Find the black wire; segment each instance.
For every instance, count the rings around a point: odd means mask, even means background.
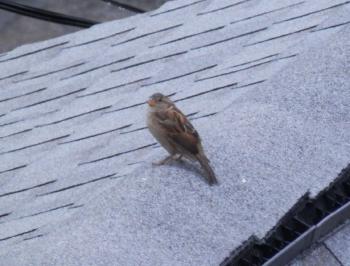
[[[71,16],[41,9],[5,0],[0,0],[0,9],[26,16],[61,24],[79,27],[85,28],[89,28],[93,25],[100,23],[99,22]]]
[[[146,11],[140,8],[138,8],[129,4],[125,4],[117,0],[101,0],[108,3],[112,3],[110,4],[115,5],[117,6],[133,12],[138,13],[145,13]]]

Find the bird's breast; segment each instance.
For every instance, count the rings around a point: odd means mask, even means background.
[[[171,154],[172,154],[176,151],[175,150],[173,146],[168,140],[166,132],[165,132],[163,127],[161,126],[153,112],[149,112],[147,116],[147,125],[149,130],[155,139]]]

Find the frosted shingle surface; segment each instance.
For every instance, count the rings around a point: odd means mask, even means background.
[[[236,1],[209,0],[201,1],[177,0],[168,2],[158,10],[126,19],[107,23],[63,37],[20,47],[0,57],[0,264],[13,265],[216,265],[252,235],[262,238],[297,201],[302,196],[310,190],[312,197],[329,184],[350,161],[350,141],[349,38],[350,34],[349,3],[340,1],[270,1],[266,0]],[[192,120],[202,137],[204,146],[220,181],[220,186],[209,187],[204,181],[197,165],[186,162],[154,168],[151,163],[166,155],[145,128],[146,99],[156,91],[169,94]]]

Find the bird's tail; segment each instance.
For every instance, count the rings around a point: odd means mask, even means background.
[[[209,161],[207,157],[202,153],[200,153],[196,156],[198,160],[205,172],[207,180],[209,184],[210,185],[217,184],[218,182],[216,178],[215,174],[209,163]]]

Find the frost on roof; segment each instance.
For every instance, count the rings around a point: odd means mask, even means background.
[[[328,185],[350,161],[350,131],[349,48],[350,26],[348,1],[252,0],[238,1],[230,0],[168,1],[158,10],[118,21],[102,24],[89,29],[48,41],[20,47],[0,57],[0,262],[9,265],[138,265],[217,265],[233,250],[252,235],[262,238],[307,190],[314,195]],[[171,95],[178,105],[192,120],[202,137],[204,147],[220,181],[220,186],[209,187],[202,179],[197,167],[189,163],[152,167],[151,162],[162,158],[165,154],[145,128],[145,100],[156,91]]]

